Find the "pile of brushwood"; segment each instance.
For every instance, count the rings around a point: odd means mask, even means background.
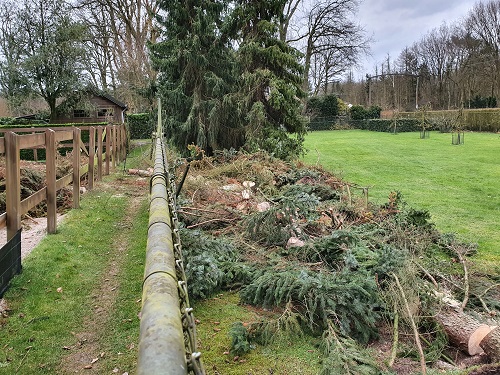
[[[318,337],[322,351],[322,374],[366,374],[427,372],[427,368],[464,369],[473,374],[498,373],[494,363],[500,361],[500,352],[495,319],[500,307],[499,277],[489,274],[481,274],[469,258],[476,250],[474,245],[461,242],[453,235],[440,233],[429,220],[429,212],[408,207],[398,192],[389,193],[387,204],[376,206],[355,195],[345,182],[320,168],[279,161],[264,153],[244,154],[229,151],[193,162],[177,202],[182,226],[181,233],[191,300],[207,298],[222,290],[239,289],[242,303],[279,311],[278,317],[246,325],[236,322],[232,329],[232,352],[240,356],[251,349],[253,343],[265,344],[278,335],[300,335],[305,333]],[[179,160],[173,172],[180,176],[187,164]]]
[[[25,199],[40,190],[46,186],[46,181],[45,164],[38,162],[21,160],[20,165],[20,178],[21,200]],[[66,187],[59,190],[56,197],[57,203],[58,212],[65,212],[71,208],[72,200],[72,189]],[[56,178],[61,178],[72,171],[71,154],[69,153],[65,156],[58,155],[56,159]],[[0,160],[0,214],[6,211],[6,179],[5,158],[1,157]],[[31,217],[42,217],[46,215],[47,211],[46,202],[44,201],[29,211],[27,215]]]

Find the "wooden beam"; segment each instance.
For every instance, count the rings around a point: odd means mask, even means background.
[[[117,150],[117,141],[116,143],[117,135],[116,126],[112,126],[111,129],[111,151],[112,167],[113,169],[116,167],[117,163],[116,164]]]
[[[56,181],[56,187],[57,191],[66,186],[67,186],[73,182],[73,174],[71,173],[68,174],[60,178]]]
[[[81,130],[75,127],[73,131],[73,208],[80,208],[80,152],[81,134]]]
[[[21,215],[25,214],[31,209],[40,203],[44,201],[47,197],[47,188],[45,187],[40,190],[39,190],[21,201]]]
[[[108,126],[106,126],[106,137],[105,141],[106,146],[105,153],[105,175],[109,175],[110,171],[110,167],[111,147],[111,128],[108,124]]]
[[[19,136],[12,132],[9,132],[5,134],[6,164],[6,203],[7,225],[7,242],[14,237],[14,236],[21,227],[21,217],[20,196],[21,192],[20,185],[20,153]]]
[[[100,181],[102,180],[102,173],[103,153],[103,127],[99,126],[97,130],[98,143],[97,144],[97,180]]]
[[[56,139],[55,132],[48,128],[46,132],[46,172],[47,206],[47,231],[49,234],[57,232],[57,212],[56,189]]]
[[[94,186],[95,156],[95,139],[96,131],[95,127],[91,127],[89,130],[89,160],[88,181],[88,190],[92,190]]]
[[[86,147],[85,143],[81,140],[81,137],[80,140],[79,146],[81,150],[84,153],[88,156],[89,156],[89,152]]]
[[[4,138],[0,138],[0,154],[4,154],[5,152],[5,145]]]
[[[19,135],[20,139],[20,149],[31,149],[31,148],[45,145],[45,134],[36,133],[36,134],[23,135]]]
[[[73,131],[69,130],[70,131],[57,131],[55,137],[56,142],[71,140],[73,139]]]
[[[85,165],[80,166],[80,177],[81,177],[87,174],[89,169],[89,164],[85,164]]]

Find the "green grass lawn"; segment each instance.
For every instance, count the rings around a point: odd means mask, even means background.
[[[432,132],[429,139],[419,139],[419,133],[401,133],[397,135],[357,130],[347,131],[325,131],[311,132],[306,138],[305,147],[309,150],[303,160],[309,164],[321,164],[324,168],[341,176],[344,180],[364,186],[370,186],[369,193],[371,200],[377,203],[385,203],[390,191],[400,191],[408,204],[415,208],[429,210],[433,221],[441,231],[457,233],[464,240],[478,243],[479,247],[478,261],[495,262],[500,261],[500,135],[488,133],[466,133],[464,145],[451,145],[451,134]]]

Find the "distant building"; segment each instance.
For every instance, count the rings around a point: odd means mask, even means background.
[[[125,123],[125,113],[127,109],[127,105],[106,93],[92,88],[80,93],[77,101],[73,104],[70,99],[63,101],[58,107],[58,114],[55,123],[93,123],[100,122],[121,123]]]

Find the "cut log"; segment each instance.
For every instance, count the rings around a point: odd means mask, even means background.
[[[448,337],[450,343],[465,353],[471,355],[469,352],[469,339],[474,332],[481,326],[481,323],[471,317],[460,311],[449,307],[443,307],[436,316],[436,320],[442,325]]]
[[[491,362],[500,362],[500,327],[495,327],[481,340],[480,345],[481,347],[488,356]]]
[[[481,348],[480,344],[482,341],[496,326],[490,326],[485,324],[481,324],[472,334],[469,339],[468,346],[468,351],[470,355],[474,355],[483,353],[485,351]]]
[[[485,352],[488,356],[491,362],[495,362],[500,361],[500,330],[495,326],[491,326],[483,324],[460,310],[449,307],[444,307],[436,316],[436,320],[442,325],[448,337],[450,343],[468,355],[476,355]]]

